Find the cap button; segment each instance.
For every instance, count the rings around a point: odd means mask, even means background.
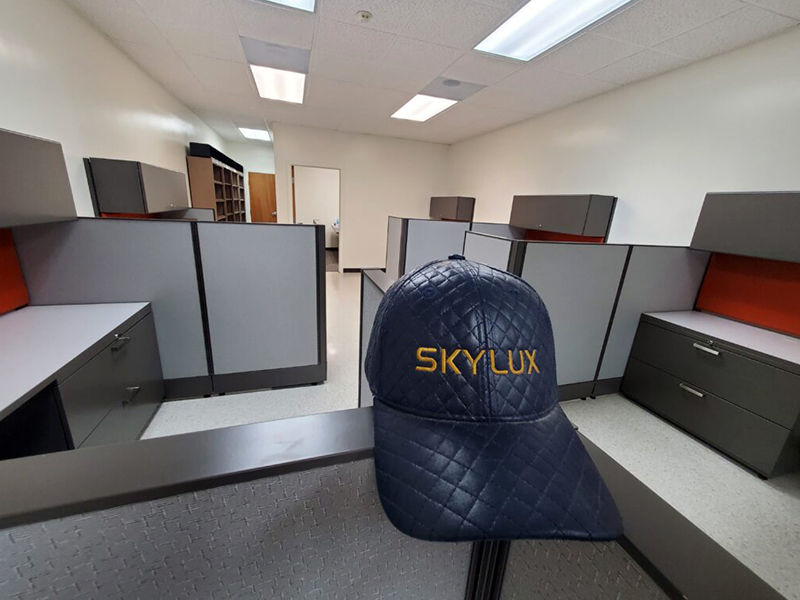
[[[448,257],[449,260],[465,260],[465,258],[463,255],[459,254],[453,254]]]

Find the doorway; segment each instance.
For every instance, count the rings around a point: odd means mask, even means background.
[[[248,183],[250,198],[251,222],[256,222],[277,223],[277,207],[275,181],[275,175],[266,173],[248,172]]]
[[[326,271],[339,271],[340,221],[340,169],[293,165],[292,169],[293,215],[295,223],[316,224],[325,225],[326,265]]]

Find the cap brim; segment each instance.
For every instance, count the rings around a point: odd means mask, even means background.
[[[401,531],[415,538],[438,541],[542,539],[608,540],[618,538],[622,532],[621,518],[607,488],[569,420],[558,405],[547,415],[535,421],[478,423],[426,419],[392,409],[376,399],[374,408],[376,477],[380,500],[389,519]]]

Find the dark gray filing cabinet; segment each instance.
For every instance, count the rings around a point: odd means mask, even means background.
[[[123,213],[140,214],[157,213],[189,208],[190,204],[187,189],[185,173],[170,170],[135,161],[97,158],[88,159],[91,182],[97,207],[99,213]]]
[[[60,143],[0,129],[0,208],[0,228],[75,219],[77,216],[63,152]]]
[[[692,248],[724,253],[749,256],[782,261],[800,262],[800,196],[800,192],[754,192],[750,193],[708,193],[705,198],[691,244]]]
[[[153,316],[150,312],[129,329],[116,334],[114,340],[58,386],[68,425],[75,447],[90,446],[136,440],[150,421],[164,395],[164,387]]]
[[[509,225],[526,229],[560,233],[591,237],[608,237],[616,202],[616,197],[590,194],[591,195],[548,195],[514,196]]]
[[[656,313],[642,315],[622,384],[623,393],[765,477],[772,477],[797,468],[800,464],[800,366],[658,318]],[[711,315],[704,315],[712,319],[722,319]]]
[[[430,210],[430,215],[431,219],[472,222],[474,214],[475,198],[467,197],[431,197]]]

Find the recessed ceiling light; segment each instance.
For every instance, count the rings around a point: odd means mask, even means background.
[[[255,65],[250,65],[256,84],[259,95],[263,98],[299,104],[303,104],[305,78],[305,74]]]
[[[403,106],[392,115],[392,118],[410,120],[424,122],[457,103],[457,101],[448,99],[429,96],[421,94],[417,94]]]
[[[520,60],[527,61],[539,55],[633,0],[531,0],[475,47],[476,50]]]
[[[261,0],[262,2],[281,5],[309,12],[314,12],[315,8],[315,0]]]
[[[261,129],[255,129],[243,127],[238,128],[242,134],[245,138],[256,140],[271,141],[271,136],[269,131]]]

